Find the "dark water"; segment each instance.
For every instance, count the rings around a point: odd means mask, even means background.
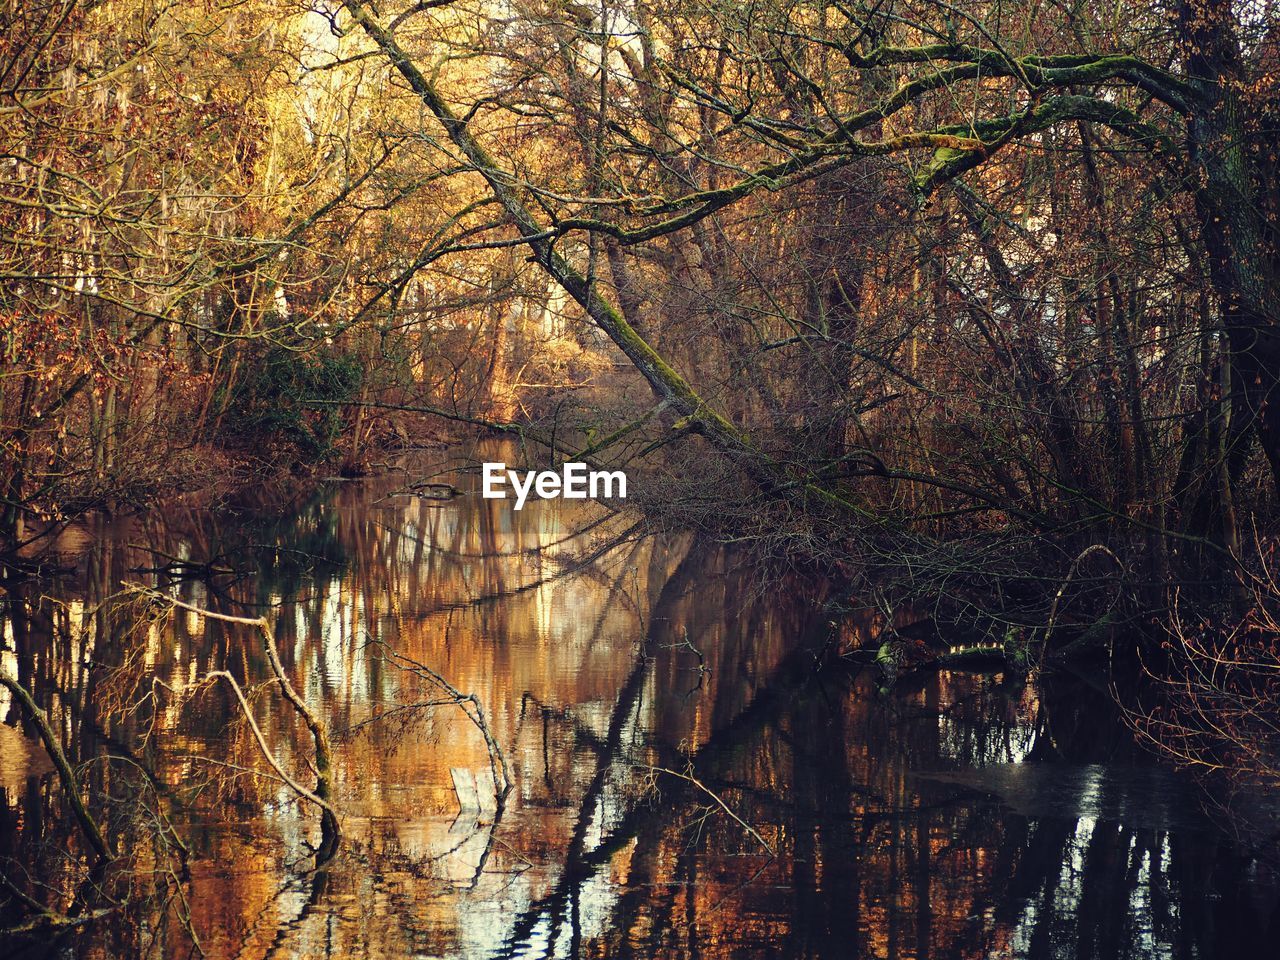
[[[0,697],[0,924],[28,921],[19,893],[73,919],[98,910],[102,917],[64,930],[0,938],[0,956],[175,957],[744,957],[1025,958],[1276,957],[1275,885],[1212,821],[1187,783],[1135,756],[1103,700],[1083,686],[1059,685],[1043,692],[1000,678],[940,673],[881,695],[873,677],[818,663],[832,625],[788,580],[763,581],[728,554],[681,537],[646,536],[631,517],[585,503],[531,503],[523,512],[471,495],[441,503],[404,491],[404,474],[340,485],[273,520],[178,510],[67,533],[62,544],[74,569],[9,592],[4,607],[5,664],[31,687],[62,733],[92,807],[125,859],[93,877],[42,750],[3,693]],[[228,670],[248,688],[269,678],[255,631],[109,599],[125,583],[152,584],[195,606],[235,615],[271,616],[292,683],[330,726],[345,846],[326,871],[312,872],[308,844],[318,840],[316,811],[272,779],[216,670]],[[411,707],[434,696],[431,686],[389,663],[382,644],[414,658],[477,698],[512,770],[513,789],[501,814],[491,811],[492,783],[485,741],[455,705]],[[270,684],[252,696],[255,718],[277,759],[297,779],[312,785],[310,738]],[[189,847],[187,875],[170,837]],[[470,786],[461,812],[454,772]]]

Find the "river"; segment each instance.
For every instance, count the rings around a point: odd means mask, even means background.
[[[64,736],[84,790],[122,862],[85,882],[84,845],[64,808],[50,761],[6,694],[0,693],[0,872],[12,888],[79,921],[64,930],[0,937],[0,956],[279,958],[576,957],[699,958],[1184,958],[1274,956],[1277,904],[1273,879],[1216,825],[1189,781],[1153,765],[1132,747],[1100,691],[1063,680],[1044,690],[1002,675],[933,671],[883,692],[872,669],[856,670],[822,656],[841,625],[784,573],[762,574],[735,551],[649,530],[634,516],[584,501],[533,501],[521,511],[478,497],[478,477],[460,464],[497,455],[492,449],[435,454],[363,481],[335,482],[288,510],[163,508],[138,518],[96,519],[62,534],[63,572],[10,590],[3,607],[6,665],[23,678]],[[313,785],[311,738],[270,679],[257,630],[116,595],[124,584],[143,584],[192,606],[241,617],[269,617],[291,683],[324,721],[333,742],[333,799],[345,835],[338,857],[316,872],[317,811],[271,774],[220,670],[237,677],[275,761],[296,780]],[[415,663],[473,697],[510,771],[511,790],[498,810],[494,780],[502,777],[479,728]],[[439,500],[413,479],[456,483],[464,495]],[[0,883],[0,923],[26,916]]]

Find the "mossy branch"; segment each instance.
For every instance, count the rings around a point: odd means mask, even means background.
[[[545,228],[518,194],[518,180],[495,162],[471,132],[465,120],[456,115],[437,90],[434,79],[425,75],[360,0],[344,0],[344,7],[434,115],[450,139],[485,182],[531,250],[533,259],[581,306],[590,318],[616,345],[651,386],[661,402],[665,402],[686,424],[732,460],[764,491],[771,495],[813,495],[843,512],[863,513],[852,502],[806,477],[799,487],[783,466],[770,459],[744,433],[705,401],[679,372],[648,343],[615,306],[599,294],[598,287],[557,252]],[[761,185],[753,182],[750,186],[741,186],[708,202],[717,209]],[[800,172],[833,149],[824,145],[812,159],[800,158],[782,165]],[[701,207],[684,215],[691,223],[705,215],[712,207]]]

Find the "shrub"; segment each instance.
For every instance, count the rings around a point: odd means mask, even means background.
[[[362,382],[362,367],[354,356],[346,353],[308,354],[274,346],[249,363],[246,372],[231,389],[223,423],[224,432],[245,444],[264,446],[274,455],[287,457],[297,462],[322,463],[333,457],[343,429],[343,404],[353,400]]]

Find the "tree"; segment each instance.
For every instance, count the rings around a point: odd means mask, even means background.
[[[1269,402],[1280,366],[1274,327],[1275,269],[1269,234],[1269,163],[1262,127],[1275,99],[1267,73],[1274,37],[1244,29],[1227,3],[1181,7],[1172,26],[1154,8],[1134,7],[1123,21],[1090,7],[1048,18],[1026,8],[930,3],[867,7],[805,2],[735,7],[613,7],[625,21],[618,46],[640,48],[647,61],[626,81],[639,102],[665,103],[663,117],[639,116],[638,123],[663,124],[659,140],[615,122],[608,133],[653,168],[689,172],[657,183],[618,183],[587,197],[565,197],[524,169],[502,164],[485,144],[485,113],[516,108],[498,91],[456,107],[441,70],[423,71],[402,40],[422,18],[445,17],[440,4],[419,4],[385,21],[359,0],[347,0],[343,7],[427,106],[458,152],[485,183],[537,260],[627,355],[659,394],[719,447],[752,462],[760,480],[786,486],[741,431],[709,406],[603,294],[600,284],[558,250],[580,231],[628,248],[688,229],[762,191],[778,192],[876,156],[900,156],[922,200],[955,179],[996,168],[1000,158],[1069,125],[1084,123],[1107,143],[1140,147],[1161,172],[1159,187],[1170,200],[1183,190],[1195,197],[1199,246],[1207,255],[1244,402],[1241,406],[1275,471],[1280,471],[1276,405]],[[601,14],[585,8],[551,6],[538,11],[579,31]],[[716,142],[709,157],[689,117],[715,117]],[[1168,47],[1159,61],[1139,54]],[[736,147],[751,158],[736,163]]]

